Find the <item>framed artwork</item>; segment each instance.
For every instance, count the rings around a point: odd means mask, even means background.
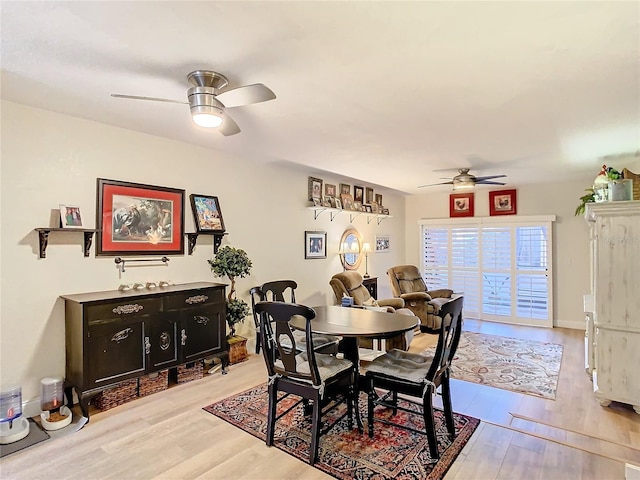
[[[335,208],[338,209],[342,209],[342,204],[340,198],[336,197],[335,200]]]
[[[489,193],[489,200],[490,214],[491,216],[504,215],[515,215],[517,212],[517,208],[516,189],[507,189],[509,190],[491,191]]]
[[[375,197],[375,202],[379,205],[377,206],[382,207],[382,194],[376,194]]]
[[[346,210],[353,210],[353,199],[351,195],[349,194],[341,194],[342,208]]]
[[[97,236],[96,255],[104,256],[137,255],[184,254],[184,204],[185,190],[97,178]]]
[[[305,231],[305,259],[323,259],[327,257],[327,252],[326,241],[327,235],[326,231]]]
[[[354,194],[353,196],[354,202],[358,202],[363,203],[364,199],[364,187],[360,186],[355,186],[354,184]]]
[[[222,213],[220,208],[218,198],[214,196],[210,196],[195,194],[190,194],[190,200],[191,206],[194,217],[195,226],[197,233],[223,233],[225,229]]]
[[[350,194],[351,192],[351,186],[348,184],[344,184],[340,183],[340,194]]]
[[[375,250],[376,253],[386,253],[390,251],[390,237],[387,235],[376,235]]]
[[[371,209],[372,213],[376,213],[375,214],[379,213],[379,207],[377,203],[376,202],[372,202],[371,205]]]
[[[65,205],[59,204],[60,216],[60,224],[62,228],[82,228],[82,222],[80,210],[78,206]]]
[[[325,184],[325,196],[334,197],[336,196],[336,186],[331,184]]]
[[[309,200],[312,201],[315,199],[322,200],[322,191],[323,181],[324,180],[312,177],[309,177],[308,182],[308,192]]]
[[[366,203],[368,204],[372,204],[370,203],[374,202],[374,192],[373,188],[367,187],[366,190]]]
[[[450,194],[450,217],[470,217],[474,216],[474,193],[464,193],[460,194]]]

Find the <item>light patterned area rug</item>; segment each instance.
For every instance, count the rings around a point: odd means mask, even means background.
[[[563,345],[463,331],[458,348],[451,367],[451,377],[456,379],[550,399],[555,399],[558,378],[563,350]],[[424,351],[433,353],[435,346]]]

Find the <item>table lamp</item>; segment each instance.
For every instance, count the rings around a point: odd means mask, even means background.
[[[370,277],[368,273],[368,254],[372,251],[369,243],[365,242],[362,246],[362,251],[360,252],[365,254],[365,273],[364,278],[368,278]]]

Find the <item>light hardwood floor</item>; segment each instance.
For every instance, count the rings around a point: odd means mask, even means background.
[[[0,478],[5,479],[218,479],[303,479],[331,478],[318,470],[274,448],[267,448],[263,442],[202,410],[208,404],[256,385],[266,380],[262,357],[252,354],[248,361],[230,367],[228,375],[216,374],[145,397],[105,412],[93,414],[88,425],[76,433],[49,440],[0,460]],[[583,331],[518,327],[466,320],[465,330],[558,343],[565,345],[556,400],[548,400],[454,380],[452,385],[454,410],[483,419],[482,423],[448,473],[446,479],[624,479],[624,462],[640,465],[640,416],[625,406],[601,407],[591,392],[591,383],[584,370]],[[424,334],[415,338],[411,350],[419,353],[434,341],[434,337]]]

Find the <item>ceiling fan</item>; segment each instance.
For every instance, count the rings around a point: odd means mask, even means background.
[[[233,135],[240,132],[240,128],[228,114],[225,109],[267,101],[277,98],[271,89],[260,83],[242,86],[222,91],[228,84],[228,79],[222,74],[207,70],[197,70],[188,74],[187,79],[191,86],[187,91],[187,102],[169,99],[121,94],[111,94],[112,97],[138,100],[145,100],[189,105],[194,123],[200,126],[210,128],[220,127],[219,132],[226,136]]]
[[[459,174],[452,178],[450,181],[433,184],[423,185],[418,186],[417,188],[439,185],[452,184],[453,186],[453,190],[466,189],[472,188],[477,184],[506,185],[502,182],[490,181],[493,179],[506,177],[506,175],[494,175],[477,177],[469,173],[470,168],[459,168],[458,170]]]

